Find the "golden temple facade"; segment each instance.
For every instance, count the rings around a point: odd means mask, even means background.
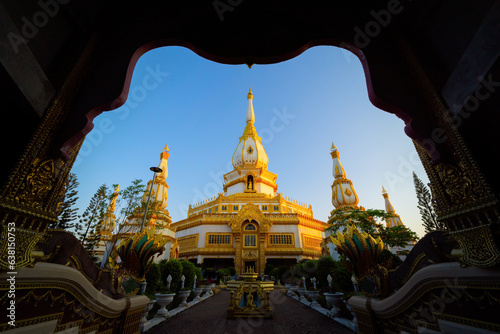
[[[328,224],[313,217],[312,206],[290,199],[277,192],[276,175],[267,170],[268,158],[254,125],[255,118],[252,101],[254,96],[250,90],[248,97],[248,107],[246,115],[246,125],[232,159],[234,170],[224,175],[225,183],[223,187],[224,192],[213,198],[189,207],[186,219],[171,224],[178,244],[178,257],[184,259],[214,267],[234,265],[238,274],[242,274],[246,267],[253,267],[258,274],[263,274],[266,263],[277,265],[288,265],[302,259],[315,259],[322,255],[321,245],[325,237],[324,231]]]

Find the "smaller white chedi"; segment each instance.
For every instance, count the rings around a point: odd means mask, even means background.
[[[333,161],[333,171],[334,181],[332,185],[332,203],[336,209],[347,207],[357,208],[359,201],[358,197],[355,191],[351,180],[347,179],[345,171],[340,161],[339,156],[339,152],[336,146],[332,142],[331,151],[330,153],[332,157]]]

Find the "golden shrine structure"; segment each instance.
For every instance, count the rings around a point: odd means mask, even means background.
[[[201,203],[189,207],[187,218],[171,224],[171,228],[176,229],[175,237],[179,246],[178,257],[211,266],[235,266],[237,274],[243,274],[246,267],[254,267],[256,273],[263,275],[266,263],[277,265],[291,265],[302,259],[318,259],[322,254],[321,245],[325,237],[324,231],[328,224],[313,217],[312,206],[288,198],[277,192],[278,186],[276,182],[277,175],[267,170],[268,157],[254,126],[255,118],[253,103],[253,95],[250,89],[247,97],[248,105],[246,116],[246,125],[232,158],[233,170],[224,175],[223,193]]]

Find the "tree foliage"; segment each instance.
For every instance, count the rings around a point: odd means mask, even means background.
[[[181,260],[180,263],[182,267],[182,275],[180,276],[184,275],[185,277],[184,287],[187,288],[191,289],[193,287],[195,271],[195,266],[192,262],[184,260]]]
[[[394,217],[394,215],[383,210],[373,209],[369,209],[365,210],[348,208],[341,208],[333,211],[328,223],[332,225],[326,229],[336,232],[338,230],[342,231],[347,225],[352,224],[357,226],[361,230],[371,235],[375,238],[379,236],[385,244],[391,247],[397,247],[395,246],[405,247],[409,242],[418,240],[417,234],[407,227],[403,225],[399,225],[392,227],[386,227],[383,222],[389,218]]]
[[[403,247],[407,246],[409,242],[415,241],[419,239],[417,234],[405,226],[403,225],[395,225],[397,226],[389,227],[381,226],[377,234],[382,240],[385,244],[391,247]]]
[[[335,233],[338,230],[343,231],[346,226],[353,224],[357,226],[361,230],[370,234],[375,233],[382,225],[381,221],[394,216],[393,215],[382,210],[374,209],[369,209],[365,210],[349,208],[340,208],[333,211],[329,220],[330,225],[327,229]]]
[[[175,259],[170,259],[167,261],[163,261],[160,266],[161,270],[161,280],[165,288],[168,284],[167,280],[169,275],[173,278],[172,279],[170,287],[170,291],[177,292],[180,288],[181,277],[183,272],[183,267],[180,261]]]
[[[64,195],[58,216],[58,221],[50,225],[50,228],[57,229],[69,229],[74,227],[76,225],[72,222],[78,218],[77,211],[80,209],[73,207],[78,199],[77,195],[78,191],[76,189],[79,185],[76,174],[74,173],[69,173],[68,179],[65,187],[65,191]]]
[[[418,201],[418,207],[421,215],[422,221],[422,225],[424,226],[427,233],[437,230],[441,230],[445,228],[444,224],[438,222],[437,217],[434,208],[432,195],[429,189],[418,177],[414,171],[413,176],[417,199]]]
[[[99,187],[97,191],[91,199],[89,205],[82,215],[78,222],[75,226],[76,234],[82,244],[90,255],[94,258],[92,251],[100,239],[100,234],[99,223],[102,219],[106,208],[107,190],[107,186],[104,184]]]

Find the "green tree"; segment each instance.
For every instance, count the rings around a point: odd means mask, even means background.
[[[417,234],[403,225],[399,225],[389,228],[384,226],[383,221],[394,216],[393,214],[385,212],[384,210],[372,209],[363,210],[359,209],[341,208],[333,211],[331,216],[328,222],[331,226],[327,228],[333,232],[340,230],[342,231],[347,225],[352,224],[357,226],[361,230],[371,235],[376,239],[379,235],[385,244],[392,247],[397,246],[405,247],[410,242],[418,239]]]
[[[395,225],[397,226],[389,227],[381,226],[377,234],[382,240],[385,244],[391,247],[403,247],[407,246],[410,242],[418,240],[418,237],[416,233],[412,231],[408,228],[403,225]]]
[[[346,226],[353,224],[357,226],[361,230],[370,234],[375,234],[382,224],[381,222],[388,218],[393,217],[393,215],[382,210],[374,209],[369,209],[365,210],[349,208],[340,208],[333,211],[328,221],[330,225],[327,229],[333,232],[339,230],[342,232]]]
[[[100,230],[98,226],[103,217],[106,208],[107,190],[107,186],[103,183],[99,188],[90,201],[89,205],[82,215],[78,222],[75,226],[76,234],[82,244],[90,255],[94,258],[92,251],[96,244],[100,239]]]
[[[164,286],[167,287],[168,283],[167,279],[169,275],[173,278],[172,279],[170,287],[170,291],[177,292],[180,288],[181,277],[183,272],[183,267],[179,260],[174,259],[170,259],[160,264],[161,270],[161,280]]]
[[[419,179],[415,172],[413,172],[413,177],[416,194],[418,202],[418,207],[421,215],[422,221],[422,225],[424,226],[427,233],[437,230],[443,230],[445,227],[443,223],[441,223],[437,220],[437,216],[434,209],[433,200],[431,192],[427,186]]]
[[[55,229],[71,229],[76,225],[72,222],[78,218],[77,211],[80,209],[73,207],[78,199],[77,195],[78,191],[76,189],[79,185],[76,174],[74,173],[69,173],[68,179],[65,186],[65,191],[64,195],[58,216],[58,221],[54,223],[51,223],[50,228]]]

